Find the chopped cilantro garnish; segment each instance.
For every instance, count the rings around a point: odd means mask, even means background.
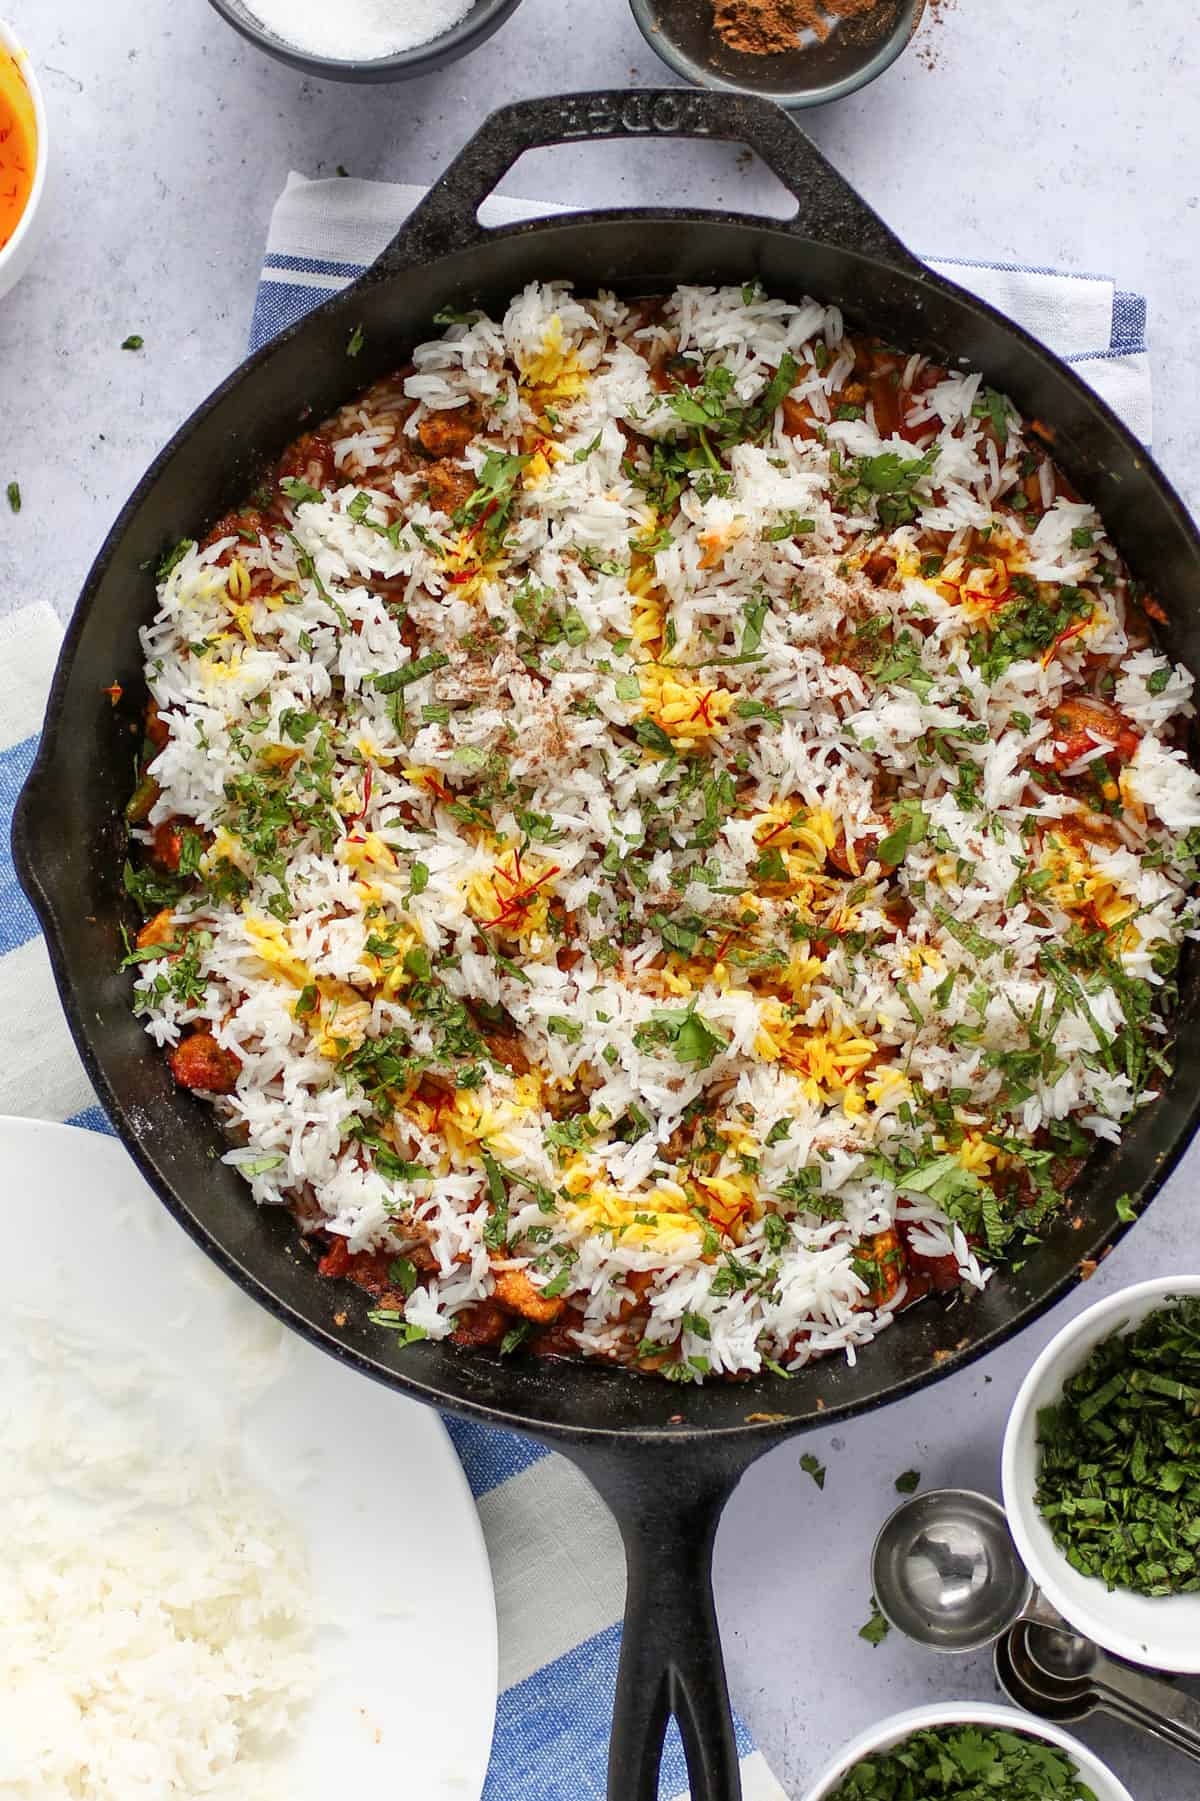
[[[890,1631],[890,1624],[882,1613],[874,1596],[871,1596],[871,1615],[866,1624],[859,1628],[858,1636],[875,1648],[882,1644]]]
[[[972,407],[972,416],[989,421],[1002,451],[1006,448],[1008,436],[1009,404],[1004,396],[995,390],[983,387]]]
[[[1076,1764],[1067,1753],[1041,1739],[1000,1728],[977,1725],[926,1728],[910,1734],[894,1747],[865,1757],[851,1769],[832,1792],[829,1801],[1002,1801],[1095,1801],[1094,1791],[1080,1777]],[[860,1635],[877,1645],[886,1633],[886,1622],[878,1626],[878,1613]]]
[[[322,491],[299,479],[291,477],[280,480],[280,487],[287,497],[296,505],[322,501],[324,497]]]
[[[922,842],[928,830],[928,816],[917,801],[901,801],[894,804],[892,811],[893,818],[892,831],[878,843],[877,858],[883,864],[898,867],[904,860],[911,847]]]
[[[194,540],[186,538],[179,541],[171,551],[165,554],[156,571],[156,580],[160,583],[164,582],[188,553],[195,548]]]
[[[826,1468],[814,1454],[805,1452],[800,1456],[800,1468],[811,1477],[818,1489],[824,1490],[826,1475]]]
[[[648,1021],[634,1030],[634,1042],[638,1049],[645,1051],[666,1047],[671,1049],[678,1062],[695,1064],[699,1068],[707,1068],[726,1047],[727,1040],[705,1020],[692,1006],[686,1009],[655,1009]]]
[[[935,445],[921,455],[909,458],[894,451],[885,451],[875,456],[855,459],[845,474],[845,483],[837,498],[846,512],[865,513],[874,508],[881,524],[889,529],[917,518],[917,504],[913,496],[916,488],[933,470],[939,455],[939,447]]]

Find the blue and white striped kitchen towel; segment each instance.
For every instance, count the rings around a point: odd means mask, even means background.
[[[484,1801],[604,1801],[608,1728],[619,1645],[624,1563],[615,1525],[592,1491],[565,1461],[518,1436],[448,1421],[480,1512],[492,1562],[499,1622],[501,1695]],[[275,209],[254,317],[252,344],[257,345],[351,279],[377,254],[424,190],[345,179],[311,182],[293,175]],[[944,263],[948,275],[981,293],[1073,361],[1146,441],[1150,434],[1150,378],[1144,342],[1145,304],[1106,279],[996,265]],[[19,1056],[0,1060],[0,1113],[56,1119],[101,1131],[109,1128],[82,1071],[62,1018],[38,924],[15,879],[5,826],[0,863],[0,1019],[22,1022]],[[0,621],[0,808],[8,819],[32,762],[61,630],[49,606],[35,605]],[[785,1801],[782,1790],[739,1722],[745,1801]],[[677,1736],[672,1732],[663,1776],[663,1797],[683,1797],[687,1777]],[[551,208],[494,198],[483,215],[496,223]]]

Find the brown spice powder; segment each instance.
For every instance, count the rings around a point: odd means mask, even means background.
[[[834,26],[842,21],[867,18],[871,13],[894,14],[895,7],[882,0],[713,0],[714,28],[729,48],[742,54],[771,55],[788,53],[802,47],[798,42],[802,31],[811,31],[822,41],[828,38]]]

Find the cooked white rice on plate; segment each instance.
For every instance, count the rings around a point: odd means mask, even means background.
[[[134,951],[136,1006],[183,1084],[212,1096],[255,1200],[291,1205],[330,1275],[349,1275],[376,1296],[375,1320],[403,1335],[606,1358],[686,1380],[782,1367],[861,1346],[929,1287],[984,1286],[994,1260],[1038,1231],[1095,1138],[1112,1139],[1161,1081],[1171,974],[1193,915],[1200,781],[1182,746],[1193,681],[1151,645],[1155,601],[1133,585],[1098,517],[1056,470],[1038,433],[980,379],[846,333],[838,311],[740,289],[680,288],[664,301],[581,300],[564,284],[531,284],[500,319],[464,317],[287,455],[247,506],[166,559],[144,647],[152,703],[127,882],[150,917]]]

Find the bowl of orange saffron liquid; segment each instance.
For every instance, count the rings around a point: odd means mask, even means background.
[[[48,142],[44,104],[29,58],[13,28],[0,21],[0,297],[7,293],[26,269],[34,253],[46,177]]]

